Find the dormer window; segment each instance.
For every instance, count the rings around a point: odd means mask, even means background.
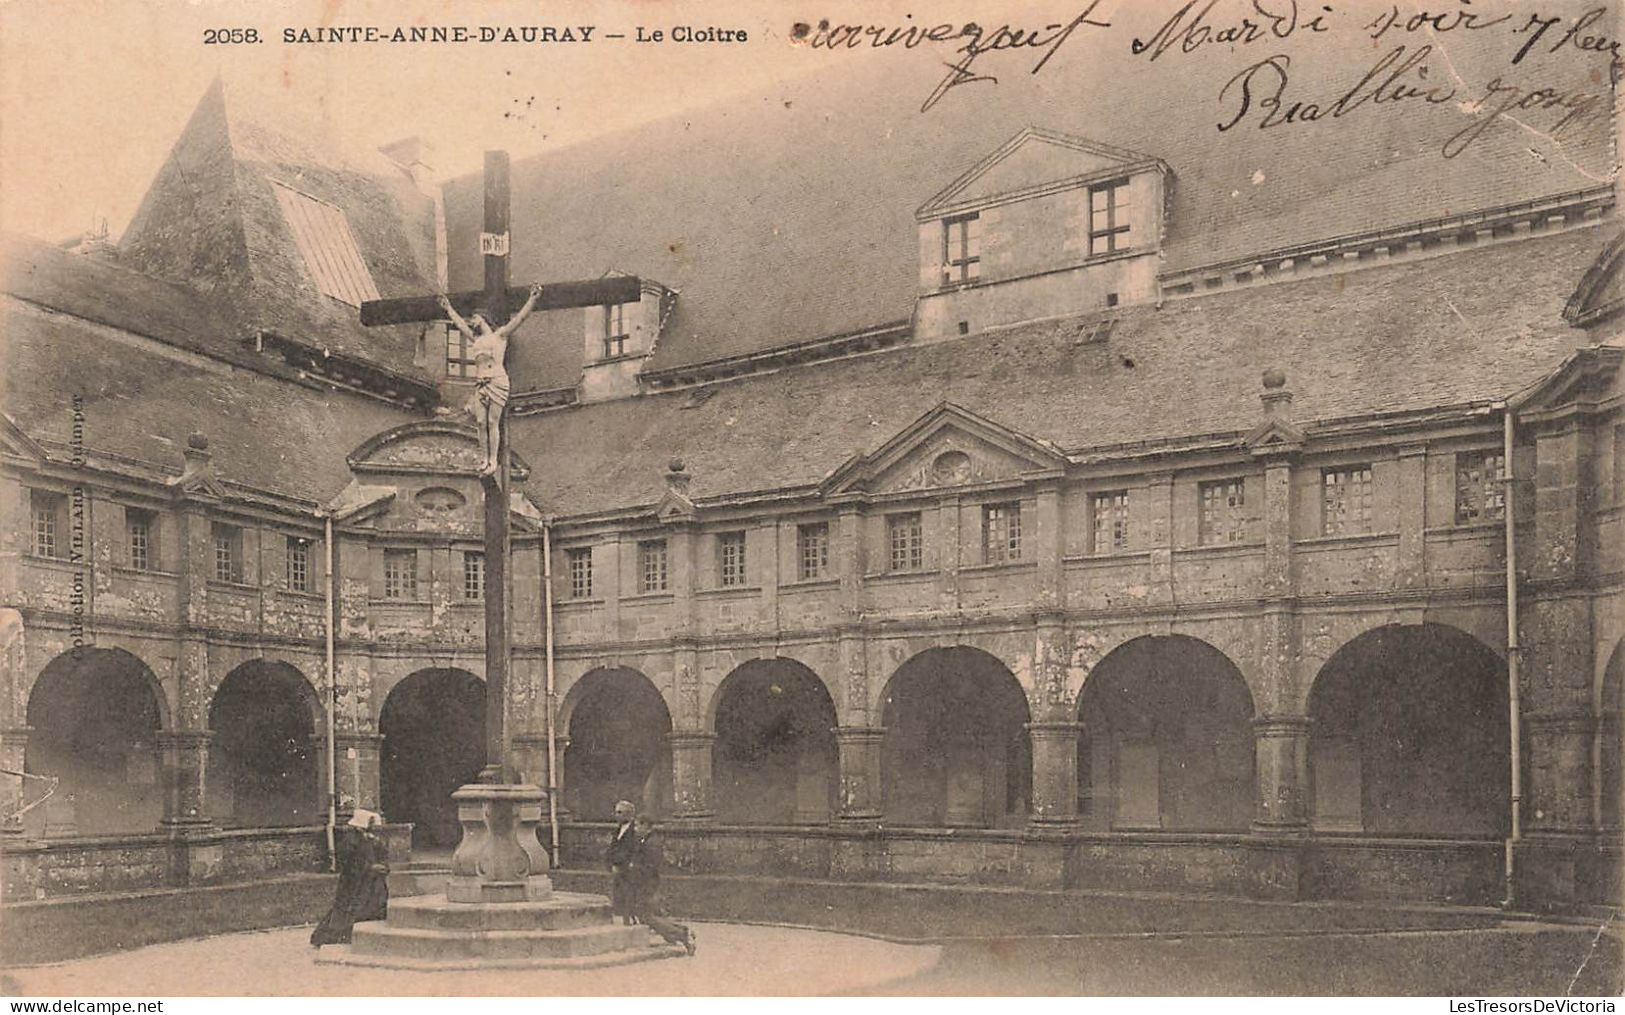
[[[980,256],[981,226],[979,213],[973,213],[944,219],[943,245],[944,284],[951,285],[972,282],[981,277]]]
[[[273,180],[272,188],[297,247],[318,290],[351,306],[358,306],[365,301],[379,299],[379,294],[342,208]]]
[[[1089,245],[1090,256],[1096,256],[1127,248],[1129,227],[1126,198],[1128,178],[1119,178],[1106,182],[1090,186]]]
[[[603,339],[603,359],[609,360],[624,357],[628,352],[629,333],[625,323],[625,303],[606,306],[604,317],[605,325]]]

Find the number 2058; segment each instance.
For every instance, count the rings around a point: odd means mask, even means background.
[[[217,28],[219,29],[204,29],[203,44],[207,45],[216,44],[240,44],[257,43],[261,41],[260,32],[255,28]]]

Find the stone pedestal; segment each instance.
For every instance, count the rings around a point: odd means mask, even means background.
[[[846,727],[835,729],[838,752],[839,784],[837,803],[837,819],[843,821],[876,821],[882,817],[881,759],[885,730],[880,727]]]
[[[205,808],[205,786],[209,745],[212,735],[209,731],[172,731],[159,734],[158,740],[161,753],[164,796],[163,826],[168,829],[205,827],[210,823]]]
[[[1077,815],[1077,763],[1078,739],[1082,724],[1071,722],[1028,723],[1027,728],[1031,738],[1033,755],[1032,803],[1032,822],[1036,825],[1067,825],[1075,822]]]
[[[430,971],[505,968],[581,968],[613,965],[685,954],[683,948],[663,943],[642,926],[624,926],[613,921],[609,899],[599,896],[554,892],[547,874],[548,860],[535,834],[547,795],[537,786],[472,784],[455,791],[463,837],[453,856],[445,893],[391,899],[385,921],[356,924],[351,945],[322,949],[317,962]]]
[[[674,818],[687,821],[702,821],[714,818],[715,812],[711,805],[712,757],[715,734],[680,730],[667,735],[672,754],[674,793]]]
[[[1299,716],[1276,716],[1257,719],[1254,723],[1257,791],[1256,811],[1252,826],[1258,834],[1297,835],[1307,833],[1309,825],[1308,795],[1309,718]]]

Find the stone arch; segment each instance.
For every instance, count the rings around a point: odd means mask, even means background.
[[[124,649],[83,647],[60,653],[43,668],[29,690],[25,715],[31,731],[25,753],[24,770],[31,774],[56,777],[59,781],[52,799],[30,811],[25,827],[35,835],[109,834],[151,831],[163,815],[162,763],[159,736],[171,727],[167,701],[156,676],[141,659]]]
[[[1026,823],[1031,798],[1032,748],[1026,725],[1031,721],[1028,694],[1011,670],[998,658],[979,648],[956,645],[926,649],[907,659],[888,679],[882,691],[880,714],[885,731],[882,749],[882,782],[886,819],[893,824],[933,826],[1014,826]]]
[[[210,817],[225,827],[269,827],[317,824],[322,818],[323,784],[321,754],[326,711],[315,688],[299,669],[286,662],[253,658],[233,668],[218,685],[209,704],[208,726],[212,734],[209,750],[206,809]]]
[[[734,668],[719,684],[707,709],[707,727],[716,734],[712,767],[712,800],[721,821],[735,823],[785,824],[822,824],[830,818],[836,786],[836,745],[833,729],[838,723],[835,704],[826,685],[809,667],[795,659],[777,657],[752,659]]]
[[[1618,830],[1622,827],[1621,796],[1625,791],[1622,781],[1622,755],[1625,751],[1625,723],[1621,720],[1625,709],[1625,639],[1621,639],[1611,654],[1601,679],[1598,714],[1597,784],[1599,796],[1598,820],[1600,828]]]
[[[1198,831],[1245,831],[1253,818],[1255,793],[1254,700],[1244,676],[1227,654],[1207,642],[1188,635],[1144,635],[1118,644],[1093,668],[1078,698],[1078,777],[1080,821],[1094,829],[1157,829]]]
[[[1505,664],[1493,649],[1459,628],[1439,624],[1389,625],[1367,629],[1334,652],[1316,675],[1307,699],[1311,724],[1310,761],[1313,824],[1318,830],[1400,834],[1486,836],[1503,834],[1509,823],[1508,725]]]
[[[560,726],[568,740],[562,767],[562,804],[576,816],[588,820],[611,820],[615,803],[621,799],[631,800],[643,811],[658,815],[670,808],[672,764],[668,735],[672,729],[671,712],[663,695],[640,670],[621,666],[594,668],[571,685],[560,708]]]
[[[471,672],[456,668],[425,668],[412,673],[391,688],[381,706],[378,727],[383,739],[380,761],[380,790],[382,811],[391,822],[410,822],[413,826],[413,845],[420,849],[450,849],[460,841],[461,831],[451,793],[460,786],[475,781],[485,762],[485,717],[487,704],[485,683]]]

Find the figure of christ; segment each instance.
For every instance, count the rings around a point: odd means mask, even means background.
[[[468,407],[481,428],[483,459],[480,473],[483,478],[497,474],[501,421],[510,393],[510,380],[505,367],[506,350],[510,338],[533,310],[542,292],[540,285],[533,285],[526,303],[504,324],[493,330],[483,309],[471,315],[472,322],[462,318],[445,295],[439,296],[438,301],[452,323],[468,340],[475,367],[476,387]]]

